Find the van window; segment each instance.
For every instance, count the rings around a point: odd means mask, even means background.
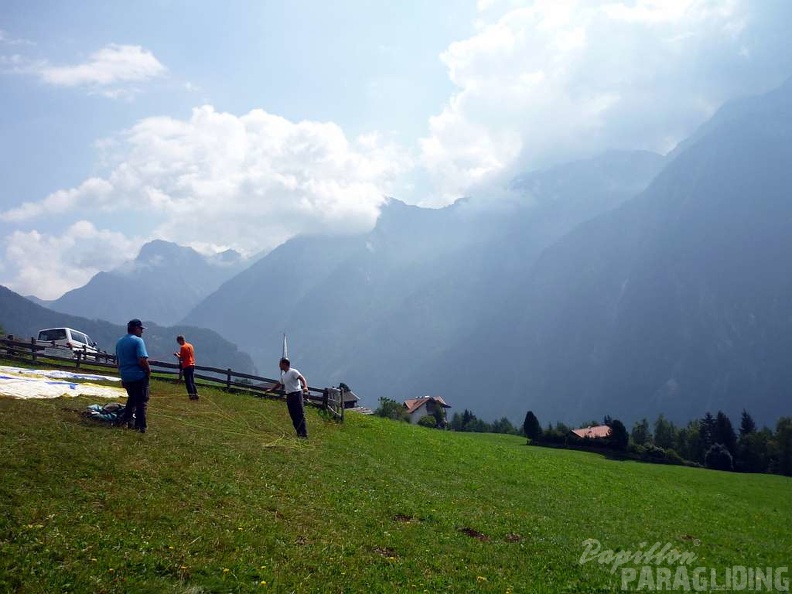
[[[39,335],[38,340],[43,341],[50,341],[65,340],[67,337],[65,329],[59,328],[61,329],[53,329],[40,331]]]
[[[82,344],[89,344],[89,341],[86,336],[82,333],[77,331],[72,330],[71,332],[73,340]]]

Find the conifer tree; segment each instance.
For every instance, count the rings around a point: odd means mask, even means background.
[[[672,422],[665,419],[661,413],[655,423],[654,432],[654,442],[657,446],[665,449],[673,447],[676,440],[676,428]]]
[[[705,451],[708,451],[710,447],[714,444],[713,437],[715,423],[715,419],[708,411],[705,416],[701,420],[699,426],[700,437],[701,437],[703,446]]]
[[[617,419],[611,419],[609,426],[611,430],[609,437],[608,437],[614,449],[622,451],[627,449],[629,442],[629,435],[623,423]]]
[[[735,462],[736,469],[741,472],[770,472],[770,452],[773,436],[769,429],[766,428],[760,431],[754,431],[741,436],[739,440],[737,458]]]
[[[638,445],[646,445],[652,438],[649,428],[648,419],[644,418],[639,422],[635,422],[631,434],[632,442]]]
[[[713,443],[720,443],[725,447],[733,457],[736,455],[737,447],[737,439],[730,420],[726,414],[721,411],[718,411],[713,427],[712,434],[712,439]]]
[[[541,426],[533,411],[528,411],[524,420],[523,427],[523,433],[528,439],[533,440],[540,438],[542,434]]]
[[[792,417],[783,417],[777,421],[776,431],[773,439],[777,453],[776,468],[776,472],[783,475],[792,476]]]
[[[754,421],[749,413],[744,409],[743,409],[741,417],[740,429],[739,430],[741,438],[756,431],[756,426]]]

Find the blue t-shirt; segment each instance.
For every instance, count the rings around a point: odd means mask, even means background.
[[[120,374],[122,381],[136,381],[146,378],[146,371],[140,366],[139,358],[148,358],[148,356],[143,339],[133,334],[128,334],[117,341],[116,348],[116,354]]]

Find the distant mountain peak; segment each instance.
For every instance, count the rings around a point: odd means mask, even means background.
[[[146,262],[182,256],[189,254],[199,255],[193,248],[181,246],[175,243],[157,239],[149,242],[142,246],[135,261]]]
[[[184,316],[184,312],[215,290],[224,282],[240,271],[246,263],[238,252],[230,250],[207,257],[190,247],[181,246],[172,242],[158,239],[149,242],[142,246],[136,258],[125,263],[109,272],[99,272],[84,286],[68,292],[57,300],[46,304],[55,310],[75,315],[90,316],[111,320],[130,317],[125,313],[133,308],[141,319],[153,320],[162,324],[172,323]]]
[[[237,266],[244,260],[243,256],[235,250],[231,249],[226,250],[206,257],[207,262],[213,265],[222,267]]]

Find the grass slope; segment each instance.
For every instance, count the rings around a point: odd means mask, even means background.
[[[342,426],[309,411],[309,442],[294,439],[284,403],[204,389],[198,402],[188,401],[182,387],[154,381],[148,434],[104,427],[78,415],[91,400],[0,401],[0,591],[33,592],[620,592],[620,577],[598,562],[579,563],[585,538],[598,539],[606,549],[638,550],[641,543],[670,543],[680,551],[696,553],[696,565],[711,567],[789,565],[792,481],[778,476],[729,474],[706,470],[611,461],[589,453],[526,447],[523,439],[512,436],[440,432],[350,413]]]

